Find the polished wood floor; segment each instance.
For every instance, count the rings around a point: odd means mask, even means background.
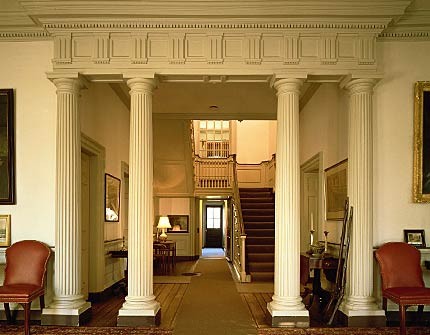
[[[154,283],[154,295],[156,296],[156,300],[160,303],[162,312],[160,328],[170,329],[173,328],[176,315],[181,302],[189,284],[167,283],[166,284]],[[91,319],[83,325],[85,326],[103,327],[112,326],[116,326],[118,312],[125,300],[125,293],[121,290],[116,290],[116,295],[105,301],[96,303],[92,303],[92,312]],[[171,276],[180,276],[183,274],[192,273],[195,267],[196,261],[190,262],[186,261],[184,262],[178,262],[175,267],[170,273]],[[160,275],[156,271],[154,275]]]

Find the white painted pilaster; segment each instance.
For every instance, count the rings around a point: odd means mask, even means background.
[[[80,165],[81,145],[78,100],[81,83],[79,79],[65,78],[60,78],[52,80],[57,88],[57,137],[56,170],[56,220],[54,288],[55,294],[52,304],[43,311],[42,324],[49,324],[79,325],[79,316],[91,307],[90,303],[86,302],[81,292],[82,279],[81,268],[81,226],[80,211],[81,197],[80,193],[81,177]]]
[[[274,86],[277,91],[278,100],[277,119],[277,146],[275,212],[275,257],[274,294],[271,301],[267,307],[272,317],[272,324],[276,326],[309,326],[309,313],[302,302],[300,295],[300,284],[299,280],[300,268],[300,176],[299,149],[299,98],[302,79],[282,79],[275,82]]]
[[[349,204],[354,208],[349,256],[347,287],[347,294],[340,309],[349,318],[354,317],[385,316],[384,312],[378,308],[373,297],[373,171],[373,149],[372,100],[373,90],[376,80],[372,79],[354,79],[347,83],[345,87],[349,92],[350,96],[349,123],[348,183]],[[369,318],[366,323],[372,322]]]
[[[131,103],[130,132],[129,191],[128,256],[128,294],[125,302],[119,312],[118,325],[146,325],[156,323],[155,318],[160,309],[160,305],[155,299],[153,292],[153,224],[154,220],[153,213],[153,155],[152,112],[152,92],[155,86],[154,79],[134,78],[127,81],[128,86],[130,87]]]

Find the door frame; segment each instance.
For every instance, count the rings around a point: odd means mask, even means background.
[[[81,151],[90,156],[90,216],[89,239],[89,272],[88,276],[89,280],[88,287],[89,294],[104,291],[105,262],[104,241],[104,187],[105,155],[105,148],[93,139],[82,133],[81,134]]]
[[[301,204],[303,204],[305,199],[304,198],[305,193],[304,190],[304,174],[313,172],[318,173],[318,179],[317,202],[318,214],[315,219],[315,228],[316,232],[314,236],[314,241],[323,240],[322,224],[325,220],[324,213],[324,198],[323,194],[324,188],[324,173],[323,156],[323,152],[320,152],[310,158],[300,166],[300,198]],[[300,222],[304,224],[304,218],[305,214],[303,205],[300,205]],[[299,241],[302,242],[302,236]]]
[[[207,210],[209,207],[214,208],[220,208],[221,210],[220,223],[220,228],[219,228],[221,236],[220,239],[220,244],[221,244],[220,248],[224,248],[224,225],[225,227],[224,218],[224,202],[223,202],[219,204],[214,204],[209,202],[205,204],[204,209],[204,214],[203,229],[205,229],[204,247],[206,248],[207,238]]]

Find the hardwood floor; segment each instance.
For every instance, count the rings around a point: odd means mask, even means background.
[[[161,307],[161,322],[160,327],[167,329],[173,328],[174,323],[177,311],[188,286],[188,284],[180,283],[154,283],[154,294]],[[110,299],[103,302],[96,303],[92,303],[92,314],[91,319],[83,326],[105,327],[112,326],[116,326],[118,312],[125,300],[125,293],[118,289],[117,295],[111,297]],[[196,263],[195,261],[185,261],[183,262],[178,262],[169,275],[172,276],[180,276],[184,273],[193,273]],[[156,271],[154,275],[160,275]]]

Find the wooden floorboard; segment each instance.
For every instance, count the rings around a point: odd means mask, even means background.
[[[154,284],[154,294],[161,307],[161,322],[160,327],[168,329],[173,328],[174,324],[174,319],[183,297],[189,284]],[[120,294],[112,297],[108,300],[103,302],[92,304],[92,317],[88,322],[84,324],[85,326],[96,327],[101,327],[116,326],[117,318],[119,309],[121,308],[125,300],[124,294]]]
[[[242,295],[247,303],[247,305],[252,316],[258,328],[267,327],[268,327],[267,321],[265,319],[265,313],[261,307],[261,306],[258,301],[256,295],[259,293],[243,293]]]

